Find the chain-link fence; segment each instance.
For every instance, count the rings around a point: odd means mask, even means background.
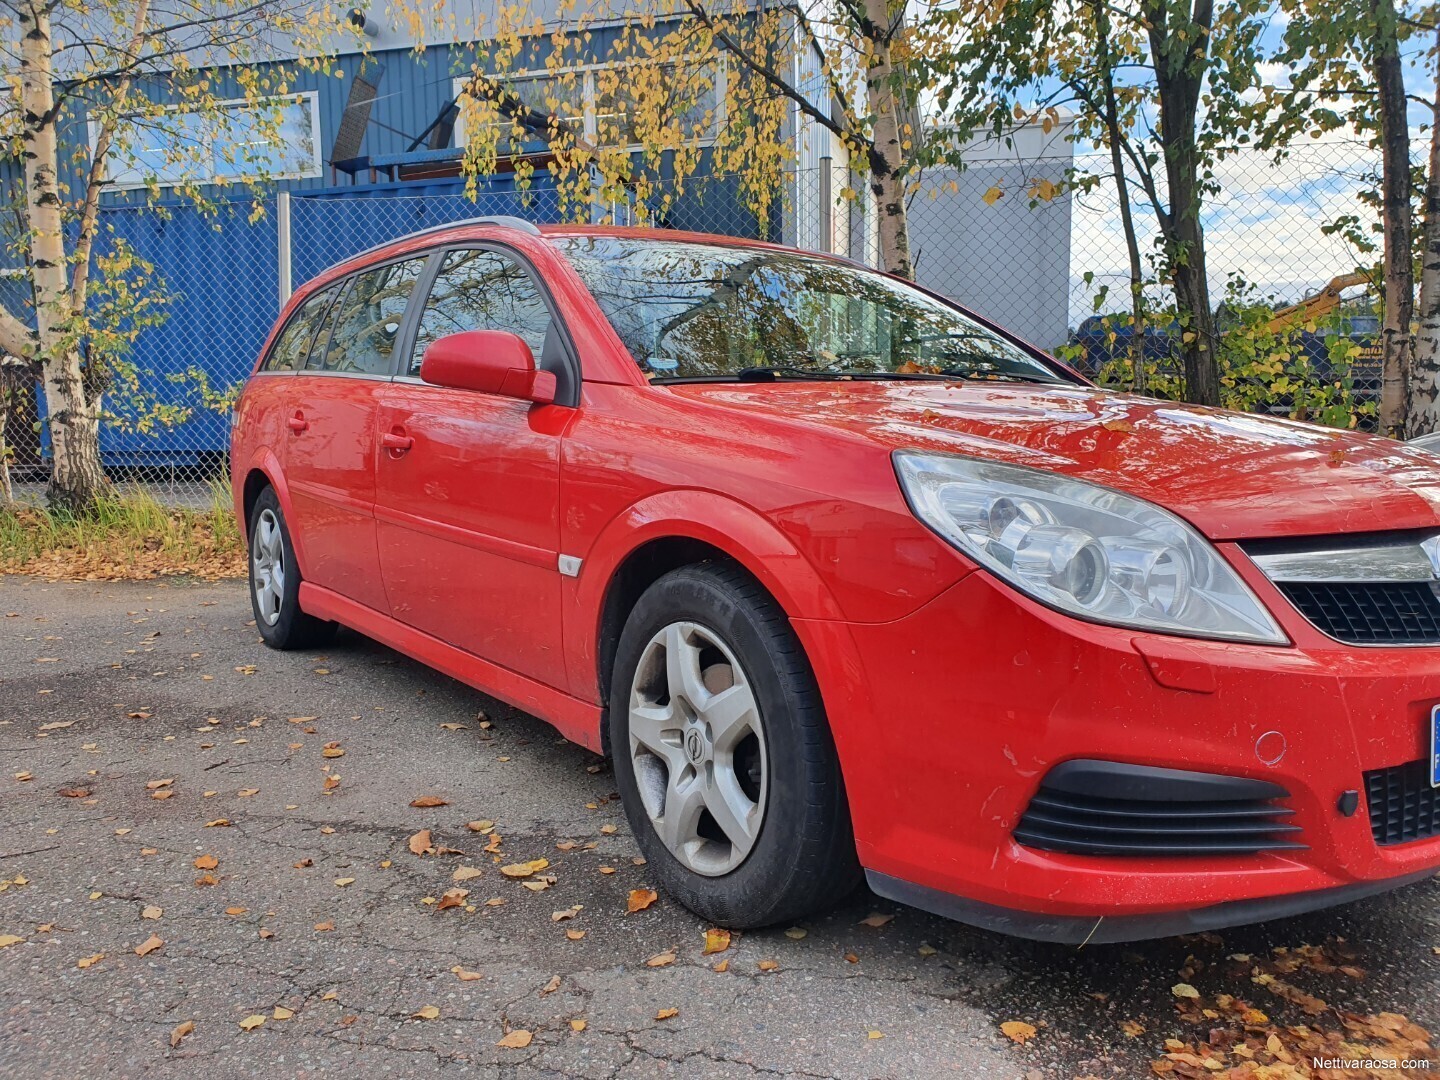
[[[229,407],[278,313],[288,284],[296,287],[342,258],[419,229],[476,216],[503,214],[547,224],[577,217],[542,171],[526,191],[497,180],[470,198],[457,180],[373,185],[228,201],[204,212],[180,203],[154,208],[106,207],[103,234],[129,246],[141,260],[164,319],[140,332],[106,387],[102,454],[113,479],[146,484],[159,498],[185,502],[207,498],[211,481],[224,476]],[[1091,370],[1102,369],[1126,353],[1130,299],[1128,254],[1108,159],[1102,156],[1023,158],[996,153],[972,161],[965,170],[935,169],[921,176],[908,205],[917,280]],[[1362,142],[1327,140],[1303,146],[1278,165],[1258,153],[1236,154],[1221,162],[1205,215],[1212,300],[1226,313],[1248,307],[1266,313],[1316,293],[1331,280],[1374,258],[1357,250],[1336,223],[1354,214],[1363,233],[1371,212],[1359,193],[1373,185],[1379,160]],[[879,264],[877,233],[862,182],[836,163],[820,158],[820,167],[787,175],[759,215],[735,177],[699,177],[655,187],[642,200],[598,200],[580,211],[592,220],[769,239]],[[1161,364],[1174,353],[1173,302],[1160,278],[1154,214],[1137,189],[1133,207],[1149,312],[1144,350]],[[46,465],[42,401],[22,394],[9,427],[19,481],[43,481]],[[1337,333],[1366,354],[1375,338],[1375,317],[1363,300],[1348,305],[1345,325],[1307,323],[1311,350],[1330,349]],[[0,275],[0,300],[13,311],[25,307],[25,278]]]

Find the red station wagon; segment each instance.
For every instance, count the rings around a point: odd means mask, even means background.
[[[1440,461],[1391,440],[1110,392],[942,297],[835,257],[679,232],[536,226],[488,217],[408,236],[331,268],[290,300],[236,406],[231,457],[237,513],[248,535],[254,612],[261,635],[277,649],[314,647],[341,623],[548,721],[571,740],[610,755],[633,832],[660,885],[706,919],[740,928],[792,920],[845,896],[863,875],[877,894],[998,931],[1063,942],[1127,940],[1255,921],[1356,899],[1433,875],[1440,866]]]

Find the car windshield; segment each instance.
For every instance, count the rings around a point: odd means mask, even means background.
[[[693,378],[936,377],[1054,382],[1067,381],[1035,356],[943,302],[897,280],[837,261],[777,250],[675,240],[593,236],[557,236],[552,240],[567,256],[631,355],[651,379]]]

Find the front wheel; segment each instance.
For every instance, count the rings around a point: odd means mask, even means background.
[[[333,637],[337,628],[335,623],[317,619],[303,612],[298,604],[301,578],[281,506],[273,488],[266,487],[259,495],[252,509],[249,526],[249,583],[256,626],[266,645],[279,650],[305,649],[323,645]]]
[[[661,886],[699,915],[732,928],[751,928],[797,918],[845,897],[858,880],[859,872],[839,764],[814,678],[785,615],[763,589],[737,566],[706,564],[678,569],[653,584],[634,607],[619,642],[612,681],[609,722],[616,774],[630,825]]]

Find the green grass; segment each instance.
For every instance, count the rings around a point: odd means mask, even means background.
[[[144,489],[121,489],[98,500],[88,512],[77,514],[24,505],[0,511],[0,573],[31,573],[57,579],[96,580],[145,579],[168,574],[190,574],[209,578],[239,576],[244,573],[244,546],[235,521],[228,485],[214,483],[210,505],[202,508],[166,508]]]

